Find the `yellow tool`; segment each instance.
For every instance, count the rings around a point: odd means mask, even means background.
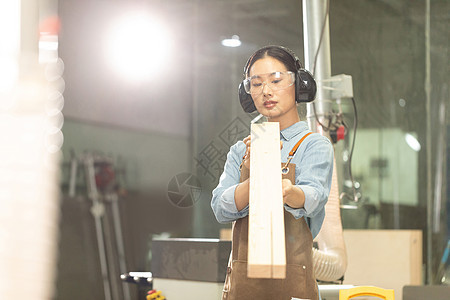
[[[152,291],[149,291],[147,296],[147,300],[168,300],[163,296],[161,291],[154,290],[150,290]]]

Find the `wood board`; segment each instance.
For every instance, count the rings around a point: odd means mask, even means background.
[[[248,277],[255,278],[285,278],[286,274],[286,259],[284,217],[284,212],[282,192],[281,158],[280,145],[280,136],[279,123],[275,122],[268,122],[260,124],[251,124],[250,182],[249,203],[249,230],[248,259]]]

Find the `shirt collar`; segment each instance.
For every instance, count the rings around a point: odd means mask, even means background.
[[[291,126],[280,131],[280,137],[284,138],[287,142],[288,141],[297,135],[306,130],[308,130],[308,126],[306,122],[305,121],[301,121],[291,125]]]

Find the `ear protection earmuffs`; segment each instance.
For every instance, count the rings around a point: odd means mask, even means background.
[[[247,61],[244,68],[244,78],[248,76],[249,66],[252,62],[254,57],[256,54],[271,48],[277,48],[282,50],[291,56],[295,63],[296,67],[295,74],[296,72],[295,81],[295,90],[296,94],[295,98],[297,103],[306,102],[312,102],[315,98],[317,88],[316,83],[311,73],[304,69],[299,59],[292,51],[287,48],[280,46],[266,46],[256,51]],[[239,93],[239,99],[242,107],[245,112],[250,113],[256,110],[253,100],[250,94],[247,94],[245,90],[242,82],[241,82],[238,89]]]

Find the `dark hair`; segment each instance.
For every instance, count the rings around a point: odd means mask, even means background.
[[[296,72],[301,68],[301,64],[296,56],[292,51],[287,48],[279,46],[266,46],[256,51],[248,60],[244,69],[244,76],[247,77],[250,69],[254,63],[258,60],[268,56],[272,57],[278,60],[284,64],[288,71]]]

